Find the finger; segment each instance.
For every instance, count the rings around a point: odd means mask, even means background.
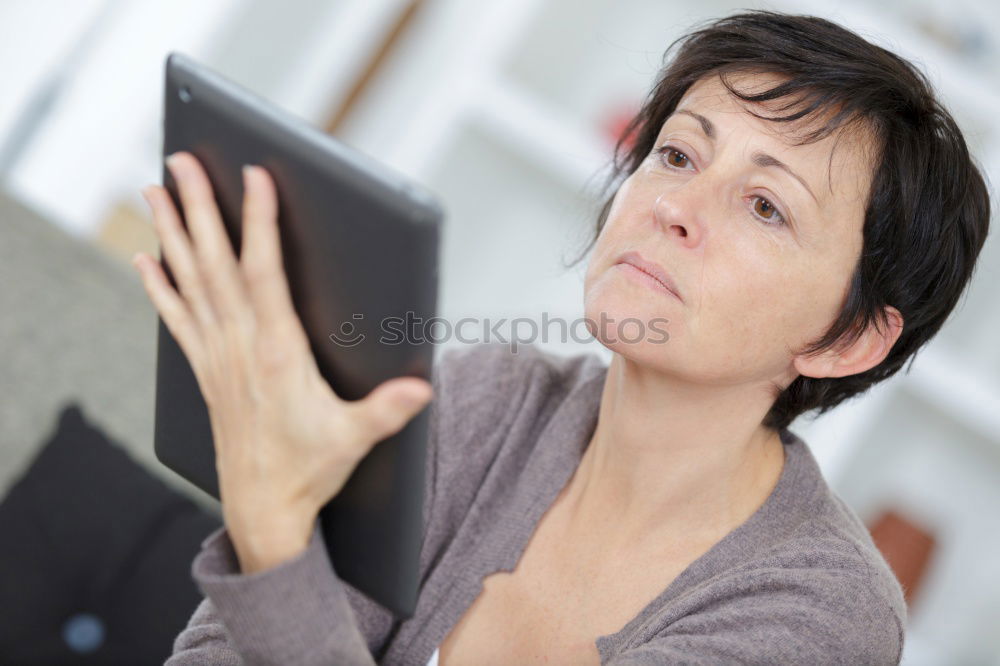
[[[161,187],[151,185],[141,191],[152,211],[154,222],[154,229],[160,241],[161,251],[177,283],[180,295],[186,302],[201,327],[215,325],[217,318],[201,280],[200,269],[196,262],[189,238],[169,194]]]
[[[391,379],[379,385],[363,399],[347,404],[347,408],[351,414],[360,431],[363,444],[372,445],[398,432],[418,413],[422,410],[433,397],[433,391],[430,382],[414,377]]]
[[[212,304],[223,319],[238,320],[249,315],[248,304],[233,249],[216,202],[210,179],[199,161],[190,152],[180,151],[167,158],[167,165],[176,182],[197,262],[202,269],[201,273],[205,281]]]
[[[133,257],[132,262],[139,273],[146,292],[166,326],[193,366],[195,357],[200,355],[201,341],[197,323],[188,305],[173,288],[158,261],[140,251]]]
[[[278,197],[275,183],[266,169],[256,166],[248,166],[244,168],[243,235],[240,264],[258,325],[261,329],[284,334],[301,332],[301,325],[291,296],[284,265],[278,222]]]

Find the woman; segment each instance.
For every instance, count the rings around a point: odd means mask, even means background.
[[[228,248],[206,175],[189,153],[170,159],[191,236],[162,188],[146,188],[159,236],[181,290],[172,290],[157,262],[142,254],[136,263],[151,299],[192,362],[212,415],[226,527],[207,538],[192,571],[206,597],[178,638],[169,664],[234,663],[454,664],[899,663],[907,615],[902,590],[859,519],[827,486],[805,443],[786,428],[801,412],[827,410],[897,372],[941,327],[968,282],[987,232],[990,200],[956,125],[913,66],[836,25],[816,18],[753,11],[725,18],[683,38],[618,147],[613,192],[602,211],[585,281],[585,308],[595,336],[614,353],[607,369],[592,355],[558,358],[528,347],[516,357],[495,344],[444,353],[430,385],[414,378],[391,380],[357,403],[341,402],[319,375],[288,295],[278,246],[276,192],[266,170],[245,172],[244,245],[239,262]],[[337,578],[314,519],[372,445],[403,426],[430,398],[433,391],[420,597],[414,617],[400,620]],[[668,336],[640,336],[613,324],[668,320]]]

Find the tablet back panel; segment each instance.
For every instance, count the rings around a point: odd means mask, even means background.
[[[386,379],[407,374],[430,379],[432,352],[430,343],[404,333],[407,320],[415,333],[436,314],[437,260],[442,209],[428,192],[179,53],[172,53],[166,63],[163,156],[185,149],[195,155],[208,172],[235,253],[239,255],[242,196],[241,164],[259,164],[268,169],[278,187],[280,238],[292,297],[320,369],[339,397],[357,400]],[[319,515],[330,558],[339,577],[401,616],[412,615],[418,591],[418,560],[423,531],[422,518],[428,408],[396,435],[377,444],[357,468],[343,489]],[[164,464],[218,499],[218,489],[209,414],[188,361],[161,319],[159,323],[155,417],[155,453]],[[176,185],[164,165],[163,181],[178,211],[182,211]]]

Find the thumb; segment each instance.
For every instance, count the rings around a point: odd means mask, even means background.
[[[426,406],[433,396],[433,390],[431,384],[425,380],[413,377],[391,379],[379,385],[364,398],[355,404],[357,411],[356,415],[371,444],[380,441],[398,432],[419,412]]]

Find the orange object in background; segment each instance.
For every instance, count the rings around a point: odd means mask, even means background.
[[[625,104],[618,106],[605,115],[605,119],[602,125],[602,133],[613,143],[617,142],[622,135],[624,134],[628,124],[639,110],[639,106],[632,104]],[[626,151],[631,149],[636,138],[634,133],[624,141],[623,147]]]
[[[902,586],[907,604],[911,607],[926,573],[937,542],[934,535],[920,525],[893,509],[889,508],[882,512],[869,528],[873,540],[887,561]]]

